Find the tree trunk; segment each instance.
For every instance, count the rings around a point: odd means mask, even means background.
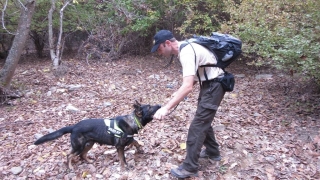
[[[54,69],[58,69],[57,68],[61,62],[61,55],[62,45],[61,45],[63,29],[63,13],[64,9],[68,6],[71,0],[64,1],[63,7],[60,10],[60,19],[59,36],[58,36],[56,48],[54,48],[55,42],[54,43],[53,31],[52,22],[53,12],[54,12],[56,8],[55,6],[56,0],[51,0],[51,7],[48,14],[48,28],[49,35],[48,33],[49,39],[50,53],[51,59],[53,63]]]
[[[43,51],[45,44],[45,40],[46,32],[42,32],[40,33],[34,30],[30,32],[30,36],[32,37],[34,44],[36,48],[37,54],[39,58],[43,58]]]
[[[50,56],[54,67],[59,65],[59,59],[56,55],[54,46],[53,29],[53,21],[52,23],[53,12],[54,12],[56,7],[55,6],[56,0],[51,0],[51,7],[48,14],[48,38],[49,42]]]
[[[33,13],[34,13],[36,1],[34,0],[26,0],[26,4],[22,7],[21,8],[21,12],[17,30],[13,43],[3,68],[1,69],[0,74],[0,86],[2,86],[7,89],[11,86],[10,85],[12,79],[23,50],[25,46],[26,41],[28,37],[29,32]]]

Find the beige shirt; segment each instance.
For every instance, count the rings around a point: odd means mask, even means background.
[[[183,70],[183,77],[193,75],[195,76],[194,81],[199,81],[198,76],[197,78],[196,72],[198,68],[199,67],[199,73],[201,81],[205,81],[206,80],[204,74],[204,68],[206,68],[206,72],[209,80],[216,78],[223,75],[224,71],[220,68],[216,67],[200,67],[198,66],[210,64],[214,64],[218,63],[213,53],[204,47],[200,45],[195,43],[191,43],[191,45],[189,44],[182,48],[180,53],[179,54],[180,63],[181,63]],[[194,52],[196,52],[196,60],[195,62],[195,57]],[[180,46],[182,42],[179,42],[179,48]],[[194,50],[192,48],[193,46]]]

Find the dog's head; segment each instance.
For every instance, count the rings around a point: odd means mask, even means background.
[[[161,108],[161,106],[159,105],[153,105],[155,106],[147,105],[142,105],[137,101],[136,100],[134,105],[133,105],[135,110],[134,111],[135,115],[139,118],[141,125],[144,126],[148,123],[153,120],[153,116],[156,112],[157,110]]]

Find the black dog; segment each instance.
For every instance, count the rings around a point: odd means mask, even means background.
[[[157,110],[162,106],[158,105],[153,106],[149,105],[141,105],[136,101],[134,105],[134,110],[132,114],[123,116],[118,116],[112,119],[89,119],[83,120],[78,123],[74,125],[65,127],[61,129],[43,136],[37,140],[34,144],[38,145],[42,143],[56,139],[67,133],[71,133],[71,143],[72,149],[70,153],[67,157],[67,163],[69,168],[73,169],[71,162],[72,158],[78,155],[89,163],[93,163],[87,157],[87,153],[92,147],[96,142],[100,144],[113,145],[116,147],[122,170],[127,165],[124,154],[124,148],[129,145],[131,146],[134,145],[137,149],[141,153],[140,146],[137,141],[133,139],[133,134],[137,134],[140,129],[148,123],[153,120],[153,116]]]

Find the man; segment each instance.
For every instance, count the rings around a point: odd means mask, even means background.
[[[195,83],[200,79],[201,87],[198,99],[198,103],[196,113],[188,131],[187,142],[186,157],[182,164],[177,168],[171,170],[172,175],[178,178],[185,178],[198,176],[198,170],[199,166],[198,162],[199,158],[209,158],[215,161],[220,161],[221,159],[218,142],[216,142],[214,133],[211,125],[217,110],[222,100],[225,93],[220,83],[213,80],[224,75],[224,71],[217,67],[204,67],[199,67],[200,65],[211,64],[216,64],[217,61],[213,53],[202,46],[195,43],[188,44],[180,50],[180,46],[182,42],[177,41],[169,30],[160,30],[154,37],[154,45],[151,51],[167,57],[174,55],[178,55],[183,69],[183,82],[181,86],[174,94],[171,100],[156,112],[154,116],[155,119],[163,119],[168,113],[170,111],[191,92]],[[205,79],[204,71],[207,73],[208,80]],[[201,151],[203,144],[206,148]],[[197,75],[197,70],[199,74],[199,78]]]

